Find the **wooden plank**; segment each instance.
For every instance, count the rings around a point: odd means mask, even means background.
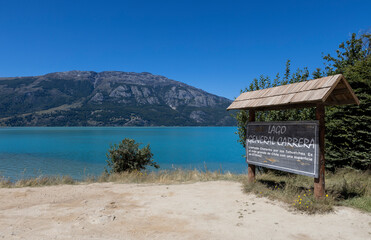
[[[312,102],[298,103],[280,104],[268,106],[255,106],[253,107],[244,103],[245,102],[238,102],[242,104],[238,107],[232,108],[231,106],[226,110],[247,110],[252,109],[256,111],[260,111],[277,110],[291,109],[298,108],[311,108],[316,106],[320,101],[314,101]],[[248,100],[249,102],[252,100]]]
[[[248,105],[252,107],[263,106],[271,106],[285,104],[289,103],[292,98],[295,94],[295,93],[293,94],[281,95],[264,98],[256,99],[252,100],[254,101]]]
[[[255,99],[251,100],[250,99],[249,106],[254,107],[260,105],[261,105],[262,100],[260,97],[259,99]]]
[[[288,104],[293,102],[293,97],[300,93],[293,93],[291,94],[281,95],[269,97],[247,100],[244,101],[234,102],[236,104],[232,104],[231,107],[236,107],[238,106],[246,108],[247,107],[252,107],[264,106],[275,105]],[[311,94],[313,95],[313,93],[308,92],[307,90],[306,96],[311,96]],[[236,103],[240,103],[243,102],[243,104],[238,104]],[[314,96],[316,96],[319,94],[315,94]]]
[[[294,103],[303,102],[310,96],[311,92],[312,91],[303,91],[305,92],[300,92],[295,94],[295,96],[291,99],[291,103]]]
[[[272,91],[271,91],[269,96],[275,96],[283,94],[283,93],[287,87],[289,85],[281,85],[283,86],[279,86],[272,88]]]
[[[279,86],[272,88],[266,89],[270,91],[267,91],[263,93],[265,95],[262,97],[267,97],[283,95],[292,93],[297,92],[305,85],[305,82],[301,82],[299,83],[294,83],[292,84]]]
[[[256,91],[254,96],[253,97],[254,99],[264,97],[267,92],[271,90],[272,89],[264,89]]]
[[[234,102],[226,109],[228,110],[235,109],[239,109],[237,108],[243,107],[242,102]]]
[[[306,108],[311,108],[315,107],[318,103],[321,103],[318,101],[312,101],[314,102],[296,103],[285,104],[270,106],[264,106],[254,107],[255,111],[260,111],[277,110],[291,109]]]
[[[293,93],[300,92],[303,86],[305,86],[306,82],[306,81],[304,82],[295,83],[287,85],[286,86],[286,90],[285,88],[282,92],[281,90],[281,94],[289,94]]]
[[[250,99],[252,100],[247,100],[243,102],[244,106],[247,107],[245,106],[252,107],[253,107],[255,102],[256,102],[257,99]]]
[[[325,82],[324,83],[321,87],[330,87],[334,85],[342,75],[340,74],[336,74],[338,75],[334,75]]]
[[[236,101],[240,101],[259,98],[283,95],[292,93],[299,92],[307,91],[311,89],[317,89],[313,87],[317,86],[316,85],[321,83],[320,81],[316,80],[312,80],[308,81],[286,85],[276,87],[272,88],[264,89],[251,92],[242,93],[236,100]],[[327,77],[329,78],[322,78],[325,79],[331,79],[331,77]],[[326,84],[326,80],[325,82],[324,80],[322,84]]]
[[[239,97],[237,97],[236,101],[246,100],[258,98],[262,97],[265,93],[266,92],[270,90],[268,89],[263,89],[261,90],[257,90],[255,91],[242,93]]]
[[[241,101],[247,99],[249,94],[253,93],[251,92],[243,92],[245,93],[241,93],[235,100],[236,101]]]
[[[328,77],[324,77],[319,79],[313,80],[313,86],[312,84],[311,89],[317,89],[322,88],[320,87],[326,83],[326,82],[332,78],[332,76]]]
[[[245,93],[241,93],[235,100],[236,101],[241,101],[249,98],[247,97],[253,93],[254,92],[243,92]]]
[[[305,82],[299,82],[301,83],[297,83],[269,88],[255,91],[242,93],[240,96],[235,99],[235,101],[240,101],[265,97],[278,96],[278,95],[287,94],[299,91],[301,87],[305,85]]]
[[[286,104],[290,103],[290,102],[292,98],[295,94],[294,92],[293,94],[289,94],[277,96],[276,95],[274,105],[279,105]]]
[[[271,96],[273,97],[269,97],[260,99],[260,101],[259,105],[262,106],[276,105],[279,100],[279,96]]]
[[[259,99],[261,97],[266,97],[271,95],[269,93],[275,90],[273,89],[275,88],[268,88],[266,89],[265,89],[259,92],[259,97],[258,95]]]
[[[275,96],[271,97],[263,98],[259,99],[260,101],[259,105],[262,106],[276,105],[278,103],[275,103],[279,100],[278,97],[280,96]]]
[[[234,102],[227,108],[228,110],[241,108],[245,108],[249,105],[246,104],[249,102],[245,101],[235,102],[237,101]]]
[[[255,97],[253,96],[257,93],[254,91],[250,92],[245,92],[241,94],[241,95],[237,97],[235,101],[240,101],[247,100],[253,98]]]
[[[313,87],[313,89],[325,88],[330,87],[338,80],[336,79],[342,75],[337,74],[339,75],[335,75],[326,77],[320,79],[319,78],[317,82]]]
[[[333,84],[330,88],[328,92],[327,92],[325,96],[323,96],[322,101],[323,102],[325,102],[326,101],[328,97],[337,86],[342,79],[343,78],[342,75],[340,75]]]
[[[321,101],[323,97],[327,92],[330,89],[328,88],[323,88],[319,89],[307,91],[296,93],[294,97],[292,98],[291,103],[296,103],[310,101]]]
[[[323,88],[319,89],[311,91],[310,92],[309,96],[304,100],[306,101],[310,101],[317,100],[321,99],[322,101],[323,96],[328,92],[330,88]]]
[[[322,79],[317,79],[313,80],[310,80],[305,82],[306,84],[302,87],[300,91],[301,91],[301,92],[310,90],[314,89],[314,86]]]

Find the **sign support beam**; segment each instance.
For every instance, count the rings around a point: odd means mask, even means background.
[[[248,182],[250,183],[254,183],[255,181],[255,166],[256,165],[248,164]],[[254,122],[255,120],[255,110],[250,109],[249,112],[249,122]],[[247,153],[246,156],[247,158]]]
[[[319,122],[319,173],[318,178],[314,178],[314,194],[317,199],[322,198],[325,194],[325,108],[323,104],[318,104],[316,108],[316,118]]]

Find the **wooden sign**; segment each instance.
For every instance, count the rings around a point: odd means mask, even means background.
[[[301,121],[299,122],[250,122],[247,126],[246,153],[247,159],[247,163],[255,165],[293,173],[318,178],[319,160],[319,121]]]

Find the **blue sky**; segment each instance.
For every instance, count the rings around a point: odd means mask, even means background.
[[[159,0],[147,1],[107,1],[66,1],[59,0],[35,1],[0,0],[0,77],[40,75],[52,72],[74,70],[148,72],[165,76],[231,99],[239,95],[239,90],[249,85],[253,78],[263,74],[273,76],[278,72],[283,72],[286,60],[291,59],[293,70],[307,65],[311,73],[317,67],[323,67],[322,53],[333,53],[341,42],[347,40],[352,33],[371,29],[371,1],[324,1],[201,1],[183,0],[163,1]]]

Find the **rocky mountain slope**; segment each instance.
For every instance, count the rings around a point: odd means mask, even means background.
[[[70,71],[46,74],[41,76],[27,77],[0,78],[0,125],[5,126],[179,126],[234,125],[235,121],[226,111],[226,107],[230,104],[231,100],[211,94],[186,84],[153,74],[111,71],[102,72],[84,71]]]

